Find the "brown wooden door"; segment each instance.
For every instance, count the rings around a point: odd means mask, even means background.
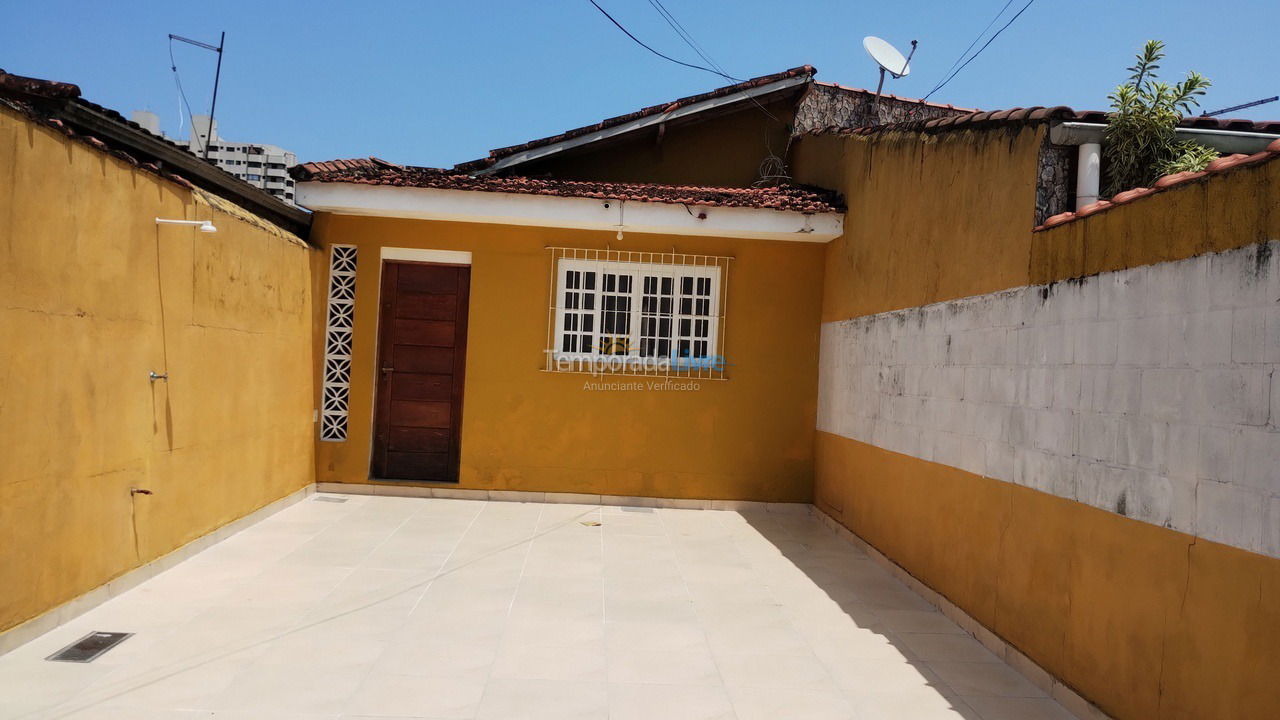
[[[381,290],[377,400],[372,474],[376,478],[455,482],[458,478],[461,419],[464,378],[470,267],[384,261]]]

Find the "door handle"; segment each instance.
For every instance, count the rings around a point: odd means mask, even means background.
[[[387,367],[383,367],[382,369],[381,367],[381,372],[386,373],[393,372],[394,368]]]

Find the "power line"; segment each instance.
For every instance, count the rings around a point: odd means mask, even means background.
[[[731,80],[733,79],[723,73],[713,69],[703,66],[685,62],[674,58],[660,52],[640,40],[615,19],[594,0],[588,0],[596,9],[612,22],[615,26],[636,43],[653,54],[671,62],[687,67],[700,70],[724,77]]]
[[[692,36],[662,4],[660,0],[649,0],[650,4],[685,43],[711,68],[681,61],[659,52],[639,39],[599,5],[595,0],[588,0],[591,4],[630,39],[653,54],[679,65],[712,73],[738,84],[743,81],[730,75],[706,53]],[[785,172],[785,163],[773,153],[768,144],[767,132],[765,140],[768,154],[761,166],[762,181],[779,178],[789,178]],[[767,117],[775,122],[782,122],[754,97],[745,90],[740,94],[748,99]],[[767,165],[770,169],[766,172]]]
[[[1013,0],[1008,0],[998,13],[988,23],[969,45],[956,59],[944,74],[945,75],[953,71],[994,24],[1012,4]],[[935,85],[933,90],[937,90],[937,85]]]
[[[729,75],[701,46],[674,16],[662,3],[661,0],[649,0],[650,5],[654,7],[668,24],[677,34],[699,57],[723,76],[735,82],[741,82],[741,79]]]
[[[683,66],[708,72],[736,83],[742,81],[722,71],[678,60],[660,52],[640,40],[607,12],[594,0],[588,0],[592,5],[633,41],[650,52],[664,59]],[[743,90],[743,95],[749,99],[765,115],[776,122],[780,122],[777,117],[772,114],[753,96]],[[680,27],[676,33],[692,47],[697,44],[690,35],[686,41],[687,31],[682,34],[683,27],[671,16],[668,24],[674,23],[673,28]],[[719,67],[709,58],[695,48],[696,52],[710,64]],[[670,14],[663,9],[658,11],[666,19]]]
[[[932,95],[944,87],[970,63],[975,59],[1006,29],[1012,25],[1036,0],[1028,0],[1028,2],[1004,25],[958,68],[951,73],[948,77],[922,98],[922,101],[926,100]]]

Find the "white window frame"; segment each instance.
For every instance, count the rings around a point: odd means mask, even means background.
[[[557,259],[555,290],[552,356],[558,360],[586,360],[609,357],[637,358],[646,357],[666,357],[679,362],[679,344],[682,339],[705,340],[707,344],[706,358],[715,358],[720,354],[721,288],[721,268],[717,265],[633,262],[562,257]],[[640,355],[645,276],[672,279],[671,334],[663,339],[670,339],[670,355]],[[631,276],[629,323],[626,352],[598,353],[604,326],[604,277],[606,273]],[[595,273],[594,307],[587,311],[565,308],[568,274],[575,271]],[[565,316],[571,313],[582,315],[589,313],[593,317],[592,330],[593,352],[563,351],[565,334],[584,334],[582,330],[565,331]],[[706,337],[684,336],[680,333],[681,320],[708,322]],[[707,315],[681,313],[681,300],[691,299],[696,314],[696,300],[709,300]],[[709,295],[705,296],[696,293],[698,278],[710,279]],[[682,292],[682,278],[694,278],[695,293],[689,296]]]

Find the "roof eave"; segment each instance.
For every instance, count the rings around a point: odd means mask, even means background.
[[[233,176],[160,138],[129,126],[81,102],[70,101],[57,110],[69,122],[84,129],[90,134],[107,142],[133,149],[162,163],[172,172],[179,174],[195,185],[224,198],[302,238],[306,238],[310,224],[310,215],[303,209],[292,206],[265,192],[244,183]]]
[[[490,174],[519,165],[570,151],[584,146],[635,132],[664,123],[744,102],[756,100],[812,82],[812,75],[798,75],[723,96],[715,97],[678,107],[669,112],[645,116],[613,126],[556,142],[534,147],[499,158],[486,167],[475,171],[476,176]],[[470,162],[458,167],[471,167]]]
[[[306,181],[295,184],[297,201],[316,212],[439,221],[494,224],[635,233],[754,239],[826,243],[843,233],[843,211],[813,213],[765,208],[698,206],[699,213],[691,213],[684,204],[483,191]]]

